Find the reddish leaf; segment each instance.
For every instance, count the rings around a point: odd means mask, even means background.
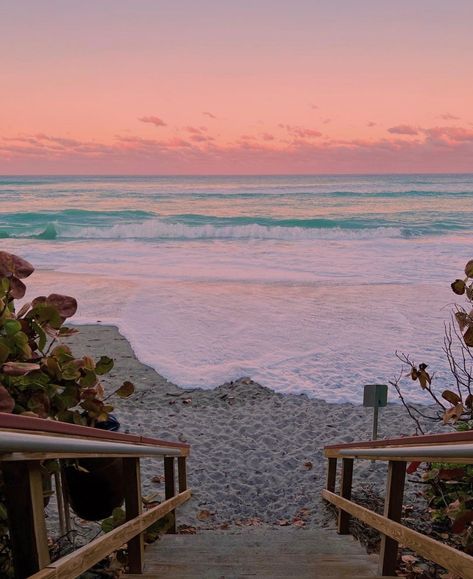
[[[412,474],[417,471],[418,467],[420,466],[421,462],[415,461],[409,464],[406,470],[407,474]]]
[[[466,399],[465,402],[465,406],[470,409],[473,409],[473,395],[471,394],[469,394]]]
[[[452,525],[452,532],[457,534],[462,533],[466,529],[469,524],[473,522],[473,510],[466,510],[456,517]]]
[[[27,374],[33,371],[40,370],[40,364],[30,363],[12,362],[8,362],[3,365],[1,369],[4,374],[11,376],[22,376]]]
[[[208,510],[204,510],[206,509],[202,510],[197,514],[197,519],[201,521],[205,521],[209,519],[213,514]]]
[[[23,305],[16,315],[17,319],[22,318],[29,310],[31,306],[31,304],[29,303],[27,303]]]
[[[0,412],[7,413],[11,413],[15,406],[15,402],[5,387],[0,385]]]
[[[473,278],[473,260],[469,260],[471,261],[468,261],[465,267],[465,275],[470,278]]]
[[[181,534],[196,534],[197,530],[196,527],[188,525],[186,525],[182,524],[184,525],[179,525],[178,529],[178,533]]]
[[[454,425],[459,419],[463,413],[464,412],[464,408],[462,404],[460,403],[446,411],[443,416],[443,420],[444,424],[446,424],[451,420]]]
[[[429,374],[426,370],[423,369],[418,371],[418,378],[422,389],[426,389],[431,383],[431,378]]]
[[[305,461],[303,467],[307,470],[312,470],[313,467],[313,463],[310,461]]]
[[[59,294],[50,294],[47,298],[47,303],[55,307],[62,318],[70,318],[76,313],[77,309],[77,303],[76,299],[72,297]]]
[[[25,278],[32,274],[35,268],[28,262],[22,258],[13,254],[7,253],[9,252],[0,251],[0,276],[5,277],[9,277],[14,276],[21,279]]]
[[[14,276],[10,278],[10,294],[13,298],[18,299],[23,298],[26,292],[26,287],[24,283],[19,279]]]
[[[464,333],[463,338],[466,345],[466,346],[471,347],[473,347],[473,326],[469,326],[466,332]]]
[[[442,397],[449,402],[454,405],[455,405],[461,402],[461,399],[459,395],[450,390],[444,390],[442,393]]]
[[[439,479],[444,480],[456,480],[460,479],[465,476],[466,472],[465,468],[459,468],[445,468],[440,469],[438,475]]]
[[[461,331],[463,331],[469,324],[469,322],[471,322],[470,318],[466,312],[462,311],[457,311],[455,314],[455,318]]]

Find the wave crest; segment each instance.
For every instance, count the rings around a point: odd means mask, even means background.
[[[321,239],[369,239],[378,237],[387,238],[407,236],[401,228],[391,227],[380,227],[368,229],[344,229],[340,227],[326,228],[307,228],[296,226],[291,227],[283,226],[269,226],[257,224],[233,225],[216,226],[211,224],[197,225],[192,226],[181,223],[171,223],[155,219],[135,224],[116,224],[110,227],[70,227],[66,229],[59,225],[56,226],[57,239],[145,239],[150,240],[157,239],[240,239],[257,240],[270,239],[291,241]]]

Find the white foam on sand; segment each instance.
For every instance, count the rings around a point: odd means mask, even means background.
[[[36,241],[5,240],[5,248],[23,255],[40,268],[28,281],[28,297],[53,291],[74,295],[79,300],[79,310],[74,322],[100,322],[115,324],[131,343],[139,359],[184,387],[210,387],[246,375],[279,392],[303,393],[335,402],[351,401],[360,403],[363,384],[386,381],[398,372],[399,365],[394,355],[395,350],[410,352],[416,361],[428,363],[440,379],[448,376],[441,349],[444,320],[448,320],[448,305],[453,301],[448,282],[456,276],[467,259],[471,237],[443,237],[426,240],[387,239],[373,243],[369,240],[285,242],[197,241],[144,244],[131,241],[71,242],[50,244],[46,253]],[[423,400],[422,394],[414,390],[413,398]]]

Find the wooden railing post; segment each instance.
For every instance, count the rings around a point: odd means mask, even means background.
[[[353,472],[353,464],[354,460],[350,458],[342,458],[342,469],[341,480],[340,495],[344,498],[350,500],[351,496]],[[349,534],[349,526],[350,514],[340,508],[338,516],[338,534]]]
[[[132,520],[142,514],[141,480],[140,471],[140,458],[123,458],[123,471],[125,495],[126,521]],[[144,563],[144,540],[143,533],[140,533],[128,542],[128,565],[129,573],[134,574],[142,574]]]
[[[335,492],[336,481],[337,465],[337,458],[328,458],[328,465],[326,485],[326,489],[332,492]]]
[[[44,512],[42,476],[39,461],[30,461],[26,462],[3,462],[2,467],[9,524],[9,532],[12,545],[15,576],[19,579],[28,577],[48,565],[50,561]]]
[[[186,460],[186,456],[178,457],[178,485],[179,493],[183,492],[183,491],[187,490],[187,473]]]
[[[384,516],[396,522],[400,522],[401,520],[406,468],[406,462],[402,461],[389,461],[388,468],[388,474],[384,512]],[[379,574],[385,576],[395,576],[396,572],[398,549],[398,542],[386,535],[382,535],[379,559]]]
[[[167,455],[164,459],[165,490],[165,498],[169,499],[175,496],[175,462],[174,457],[167,457]],[[171,511],[172,520],[172,524],[167,532],[170,534],[176,533],[176,515],[175,510]]]

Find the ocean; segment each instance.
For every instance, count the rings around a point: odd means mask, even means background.
[[[75,323],[102,322],[116,325],[132,345],[139,359],[181,386],[208,388],[245,375],[281,393],[300,393],[334,402],[360,402],[364,383],[385,383],[400,371],[395,351],[408,352],[416,362],[428,363],[440,387],[451,383],[442,349],[443,329],[455,300],[448,284],[462,275],[464,264],[473,257],[473,175],[344,176],[74,177],[0,177],[0,248],[23,256],[38,268],[28,281],[28,298],[47,293],[69,293],[80,301]],[[425,400],[417,384],[405,383],[411,400]]]

